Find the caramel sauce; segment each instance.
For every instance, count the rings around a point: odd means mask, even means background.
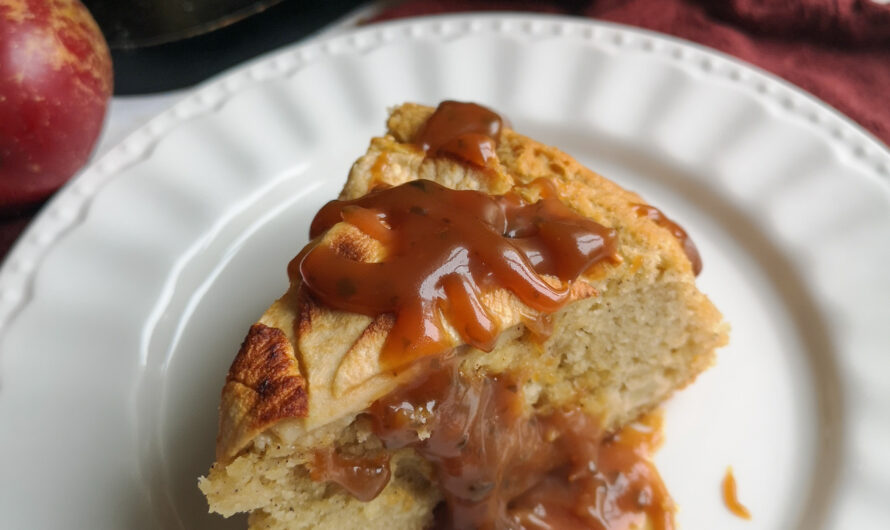
[[[370,182],[372,188],[380,185],[383,181],[384,172],[389,162],[389,155],[385,152],[380,154],[370,168]]]
[[[310,476],[314,481],[336,482],[356,498],[364,502],[374,499],[385,487],[390,479],[389,457],[387,453],[382,452],[372,457],[351,457],[332,450],[320,450],[315,453]]]
[[[311,224],[310,235],[315,240],[289,264],[289,275],[293,281],[298,276],[311,295],[328,307],[373,316],[389,313],[396,318],[381,351],[381,361],[392,370],[420,357],[441,353],[452,346],[443,318],[454,328],[464,342],[487,352],[492,348],[500,329],[480,296],[496,288],[508,289],[530,308],[543,313],[553,313],[569,301],[570,282],[602,260],[616,255],[616,232],[578,214],[557,199],[554,186],[544,179],[531,184],[540,188],[542,199],[530,204],[514,192],[495,197],[478,191],[454,191],[431,181],[419,180],[373,192],[352,201],[331,201],[320,210]],[[380,242],[386,248],[386,257],[379,263],[362,262],[318,242],[323,233],[342,220]],[[560,285],[553,286],[544,279],[545,274],[560,279]]]
[[[736,482],[733,473],[732,468],[728,466],[722,484],[722,490],[724,502],[729,511],[736,516],[747,520],[751,520],[751,515],[748,509],[738,501]]]
[[[509,375],[469,376],[461,374],[456,363],[432,358],[425,375],[374,403],[366,412],[374,432],[389,450],[412,447],[433,466],[436,481],[444,499],[444,510],[437,510],[439,528],[464,529],[570,529],[617,530],[649,520],[655,530],[673,529],[673,504],[648,456],[660,441],[660,417],[652,416],[647,424],[630,425],[612,436],[605,436],[593,419],[578,410],[558,411],[545,415],[531,414],[522,397],[523,378]],[[374,466],[369,472],[327,472],[330,477],[378,475]],[[378,482],[356,492],[365,500],[380,491]],[[426,433],[422,440],[417,431]]]
[[[488,166],[495,158],[496,150],[503,124],[502,118],[494,112],[477,104],[452,101],[443,101],[422,127],[414,139],[414,143],[421,147],[428,156],[449,156],[482,167]]]
[[[549,429],[541,439],[542,450],[550,449],[549,461],[543,468],[549,468],[542,480],[508,505],[514,525],[507,528],[538,529],[572,529],[613,530],[642,527],[648,519],[651,530],[673,530],[674,505],[650,457],[661,442],[661,418],[659,414],[648,415],[635,424],[627,425],[612,436],[597,437],[595,422],[579,411],[558,413],[543,419],[542,424]],[[547,440],[554,432],[560,436],[551,442]]]
[[[699,275],[702,269],[702,260],[695,244],[682,227],[664,215],[660,210],[653,206],[644,204],[635,204],[634,208],[638,216],[648,218],[660,226],[669,230],[672,234],[681,244],[685,253],[691,264],[695,275]]]

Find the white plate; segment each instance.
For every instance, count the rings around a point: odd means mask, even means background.
[[[434,103],[444,98],[480,101],[505,113],[520,131],[565,149],[585,163],[659,205],[690,230],[706,263],[699,282],[733,326],[731,345],[720,351],[717,365],[668,404],[666,444],[658,455],[659,466],[680,507],[679,520],[683,529],[890,528],[890,303],[890,156],[883,146],[825,105],[782,82],[715,52],[643,31],[573,19],[532,16],[433,18],[380,25],[286,49],[220,77],[148,124],[85,171],[52,201],[9,257],[0,276],[0,511],[3,528],[163,528],[244,527],[208,514],[195,480],[212,462],[218,396],[227,368],[248,326],[286,286],[285,265],[305,241],[310,215],[339,190],[351,162],[382,129],[387,106],[406,100]],[[754,515],[751,523],[732,517],[722,504],[719,484],[727,464],[735,467],[741,498]]]

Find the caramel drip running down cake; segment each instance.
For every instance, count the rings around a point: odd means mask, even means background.
[[[689,235],[655,206],[580,165],[566,154],[514,132],[497,113],[476,104],[447,101],[434,108],[407,103],[391,110],[385,136],[372,139],[367,152],[353,164],[342,194],[319,210],[310,227],[310,242],[287,266],[290,289],[251,327],[229,370],[222,392],[215,464],[198,483],[212,510],[226,517],[247,511],[250,529],[672,529],[675,507],[650,458],[661,437],[657,406],[713,363],[715,349],[727,343],[728,325],[694,283],[703,263]]]

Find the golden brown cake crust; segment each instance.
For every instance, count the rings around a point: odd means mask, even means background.
[[[305,417],[308,412],[308,397],[305,380],[301,375],[288,338],[281,329],[258,323],[252,326],[230,368],[222,394],[222,403],[217,450],[217,459],[225,461],[235,455],[226,452],[228,448],[240,446],[244,437],[251,437],[281,419]]]

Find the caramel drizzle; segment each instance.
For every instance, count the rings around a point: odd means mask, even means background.
[[[697,277],[702,269],[703,265],[701,257],[695,244],[684,229],[678,224],[666,216],[657,208],[653,206],[645,204],[634,204],[633,206],[635,211],[639,217],[646,217],[654,222],[658,225],[669,230],[674,237],[678,240],[691,264],[694,273]]]
[[[434,467],[433,479],[444,496],[445,511],[438,510],[437,528],[451,529],[538,528],[584,528],[592,530],[613,530],[649,522],[654,530],[672,530],[674,505],[649,456],[661,441],[661,416],[653,414],[606,437],[595,420],[578,410],[559,410],[543,415],[529,414],[522,393],[523,377],[504,373],[493,376],[460,374],[458,357],[429,359],[422,376],[374,403],[364,414],[376,436],[383,442],[385,450],[359,459],[326,452],[316,454],[311,477],[338,483],[360,500],[373,499],[385,486],[391,476],[386,456],[392,451],[410,447]],[[426,431],[422,440],[417,432]]]
[[[477,104],[452,101],[443,101],[426,121],[414,139],[414,143],[421,147],[428,156],[446,156],[459,159],[480,167],[486,167],[496,161],[496,151],[503,125],[503,119],[491,110]]]
[[[396,318],[383,346],[380,359],[390,368],[397,368],[417,358],[442,352],[454,345],[445,324],[445,318],[465,343],[489,352],[499,332],[499,323],[483,302],[483,294],[502,287],[516,295],[525,305],[539,312],[553,313],[569,301],[571,282],[600,261],[616,254],[616,233],[572,211],[556,197],[555,188],[546,181],[537,183],[544,197],[530,204],[513,192],[498,197],[475,191],[451,190],[431,181],[417,180],[348,201],[332,201],[323,207],[312,222],[310,236],[316,239],[288,266],[292,281],[297,279],[317,300],[331,308],[373,316],[390,313]],[[340,221],[351,224],[386,247],[386,257],[379,263],[359,262],[329,246],[319,244],[321,235]],[[560,282],[548,281],[545,276],[556,277]]]
[[[737,487],[732,468],[731,466],[727,468],[722,484],[722,490],[724,502],[728,510],[734,515],[743,519],[750,520],[751,516],[750,511],[738,500],[737,491]]]

